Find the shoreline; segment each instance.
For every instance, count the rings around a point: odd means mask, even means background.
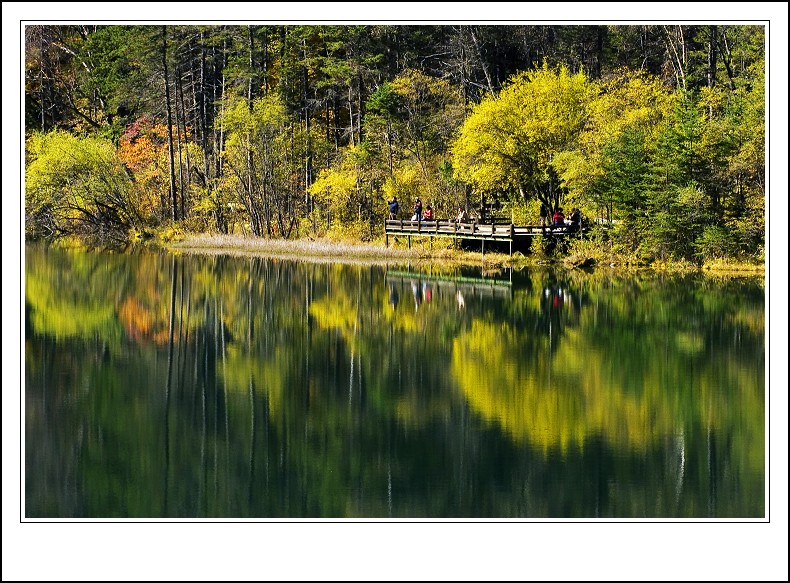
[[[437,249],[429,251],[414,247],[410,249],[384,247],[383,243],[352,243],[320,239],[305,239],[287,240],[235,235],[221,235],[189,234],[176,241],[161,243],[162,247],[175,252],[209,255],[218,255],[272,257],[302,260],[307,259],[314,262],[349,263],[386,265],[437,262],[452,264],[478,266],[483,265],[496,265],[501,266],[513,263],[508,256],[496,253],[488,253],[483,256],[479,253],[449,249]]]
[[[176,240],[157,242],[159,246],[173,252],[206,255],[225,255],[241,257],[264,257],[300,260],[322,263],[365,264],[374,265],[402,265],[421,264],[437,262],[448,265],[483,267],[517,267],[556,268],[572,270],[582,267],[570,260],[541,261],[520,254],[512,256],[494,252],[483,254],[478,252],[453,249],[426,249],[416,246],[411,249],[385,247],[383,242],[376,243],[348,242],[326,239],[297,239],[287,240],[239,235],[201,234],[183,234]],[[648,270],[655,271],[695,271],[710,275],[766,276],[765,265],[721,261],[691,268],[686,264],[653,266],[635,266],[614,260],[609,262],[598,262],[592,269]]]

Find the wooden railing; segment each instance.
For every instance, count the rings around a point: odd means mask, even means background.
[[[557,235],[570,234],[579,232],[578,228],[570,225],[554,226],[527,225],[519,226],[509,223],[498,223],[458,222],[450,220],[408,220],[390,219],[385,221],[385,232],[389,233],[416,234],[428,236],[449,236],[478,238],[487,237],[506,240],[522,236],[533,236],[543,234],[552,234]]]
[[[405,235],[410,249],[412,236],[429,237],[431,246],[434,237],[446,237],[458,240],[464,239],[481,241],[481,251],[485,253],[485,242],[507,242],[511,256],[514,243],[539,235],[550,235],[550,236],[579,234],[580,237],[584,231],[575,226],[568,225],[548,226],[533,225],[517,226],[511,223],[506,224],[469,222],[458,222],[450,220],[410,220],[388,219],[385,223],[385,244],[388,248],[390,235]]]

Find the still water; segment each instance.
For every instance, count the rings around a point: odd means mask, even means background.
[[[109,254],[30,246],[25,249],[24,428],[24,511],[27,518],[426,519],[562,519],[761,518],[765,516],[765,278],[729,278],[527,270],[489,274],[469,270],[348,265],[215,256],[186,256],[149,252]]]

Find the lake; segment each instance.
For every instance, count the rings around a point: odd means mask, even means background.
[[[484,271],[436,266],[364,265],[142,251],[118,254],[26,245],[24,272],[24,514],[26,518],[177,519],[492,519],[497,520],[758,519],[766,516],[766,391],[765,278],[543,269]]]

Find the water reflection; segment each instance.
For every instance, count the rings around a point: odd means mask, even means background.
[[[752,278],[718,281],[694,276],[662,277],[528,271],[483,277],[480,273],[300,263],[267,259],[177,256],[143,252],[123,256],[28,247],[26,251],[25,423],[26,515],[32,517],[528,517],[755,517],[764,515],[764,280]]]
[[[389,284],[390,298],[390,304],[392,305],[393,309],[397,308],[399,301],[399,294],[394,284]]]

